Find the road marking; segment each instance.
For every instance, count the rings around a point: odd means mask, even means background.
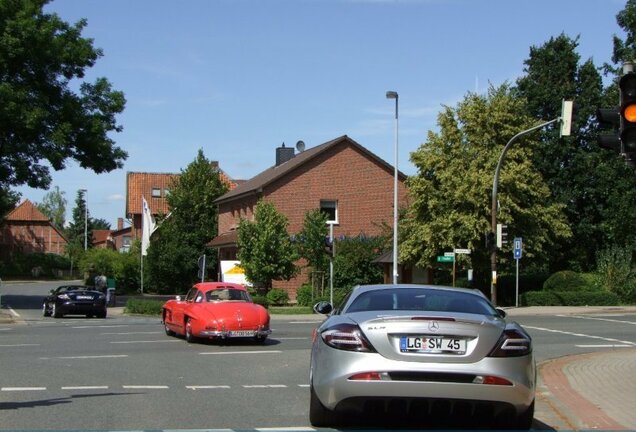
[[[127,389],[169,389],[169,386],[163,385],[123,385],[122,388]]]
[[[523,328],[562,334],[573,336],[589,338],[593,339],[597,339],[610,342],[615,342],[619,344],[626,344],[630,346],[636,346],[635,342],[619,340],[618,339],[602,337],[599,336],[576,333],[565,331],[545,328],[529,326],[525,326]]]
[[[15,316],[16,317],[20,318],[20,314],[17,313],[14,309],[9,306],[7,306],[7,308],[11,314]]]
[[[274,427],[272,428],[255,428],[256,431],[266,432],[271,431],[294,431],[305,432],[316,431],[318,430],[310,427]]]
[[[636,325],[636,322],[632,321],[620,320],[607,318],[593,317],[584,316],[568,315],[558,315],[556,316],[563,317],[574,318],[590,320],[595,320],[608,322],[619,323],[623,324]]]
[[[624,348],[633,347],[633,345],[627,345],[621,344],[623,345],[611,344],[600,344],[598,345],[575,345],[576,347],[583,348]]]
[[[311,386],[308,384],[298,384],[298,387],[304,388],[308,388]]]
[[[231,387],[227,385],[196,385],[192,386],[186,386],[186,389],[194,390],[207,389],[230,389]]]
[[[218,352],[206,352],[198,353],[201,355],[223,355],[244,354],[265,354],[282,353],[282,351],[278,350],[265,350],[261,351],[240,351]]]
[[[74,326],[70,328],[74,329],[78,329],[97,328],[116,328],[129,327],[129,325],[84,325],[82,326]]]
[[[0,328],[0,331],[6,331],[11,330],[11,328]]]
[[[169,343],[180,342],[179,340],[175,339],[170,339],[166,340],[149,340],[127,341],[112,341],[109,343],[114,344],[132,344],[153,343]]]
[[[107,389],[110,387],[106,386],[64,386],[60,388],[63,390],[92,390]]]
[[[7,344],[5,345],[0,345],[0,347],[19,347],[36,346],[40,346],[40,344]]]
[[[117,333],[113,332],[109,332],[99,333],[102,335],[133,335],[152,334],[162,334],[165,332],[159,331],[155,331],[151,332],[121,332]]]
[[[124,358],[129,356],[125,355],[121,354],[123,355],[111,355],[89,356],[78,356],[56,357],[42,357],[38,358],[41,360],[60,359],[92,359],[113,358]]]
[[[1,389],[0,387],[0,391],[4,391],[8,392],[13,391],[42,391],[46,390],[46,387],[2,387]]]
[[[287,388],[287,386],[285,385],[279,384],[281,385],[274,384],[276,385],[242,385],[243,388],[249,388],[247,389],[256,388]]]

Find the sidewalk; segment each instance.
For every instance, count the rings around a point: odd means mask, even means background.
[[[534,430],[636,430],[636,359],[636,347],[632,348],[618,348],[608,351],[551,359],[538,365],[538,376]],[[636,313],[636,306],[627,307],[541,307],[507,308],[508,317],[535,315],[583,314],[592,313]],[[321,321],[321,315],[272,315],[272,321],[313,321],[317,323]],[[0,325],[13,323],[13,316],[5,309],[0,309]],[[124,315],[124,307],[119,306],[107,309],[110,317]]]

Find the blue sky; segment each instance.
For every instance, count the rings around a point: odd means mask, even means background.
[[[275,147],[303,140],[309,149],[345,133],[392,165],[394,136],[394,101],[385,99],[386,90],[399,92],[399,168],[409,175],[417,173],[408,156],[425,141],[428,130],[436,128],[436,117],[442,105],[454,105],[469,92],[484,92],[490,83],[514,82],[523,72],[523,64],[532,45],[538,46],[563,32],[572,37],[580,36],[578,51],[583,60],[591,57],[598,66],[610,60],[613,34],[624,37],[614,18],[625,5],[624,0],[123,0],[53,0],[45,9],[72,23],[84,17],[89,21],[82,36],[90,37],[105,54],[87,74],[89,81],[103,75],[127,95],[127,108],[117,119],[125,129],[112,137],[130,154],[123,168],[100,176],[69,161],[65,170],[53,173],[53,184],[66,193],[68,221],[78,189],[86,188],[90,216],[105,219],[115,227],[117,218],[125,216],[126,171],[178,173],[194,160],[199,149],[233,178],[248,179],[275,163]],[[21,196],[40,203],[46,191],[20,187]]]

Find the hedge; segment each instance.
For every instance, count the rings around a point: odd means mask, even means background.
[[[166,301],[158,300],[127,299],[126,308],[126,312],[132,314],[155,315],[162,315],[162,307]]]
[[[567,271],[560,271],[553,274],[543,283],[543,291],[552,291],[563,292],[567,291],[571,292],[592,291],[599,291],[601,288],[600,282],[597,276],[592,274],[578,273],[569,270]]]
[[[520,304],[523,306],[610,306],[620,304],[620,299],[616,294],[605,291],[580,291],[576,292],[568,291],[530,291],[520,296]]]

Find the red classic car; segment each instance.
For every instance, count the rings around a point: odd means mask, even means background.
[[[270,317],[268,311],[262,306],[254,304],[245,287],[239,284],[219,282],[205,282],[194,285],[189,291],[183,300],[178,295],[176,299],[167,301],[163,307],[162,320],[167,335],[172,336],[176,334],[183,335],[188,342],[194,342],[198,338],[218,339],[233,338],[252,338],[256,341],[262,343],[271,332],[270,327]]]

